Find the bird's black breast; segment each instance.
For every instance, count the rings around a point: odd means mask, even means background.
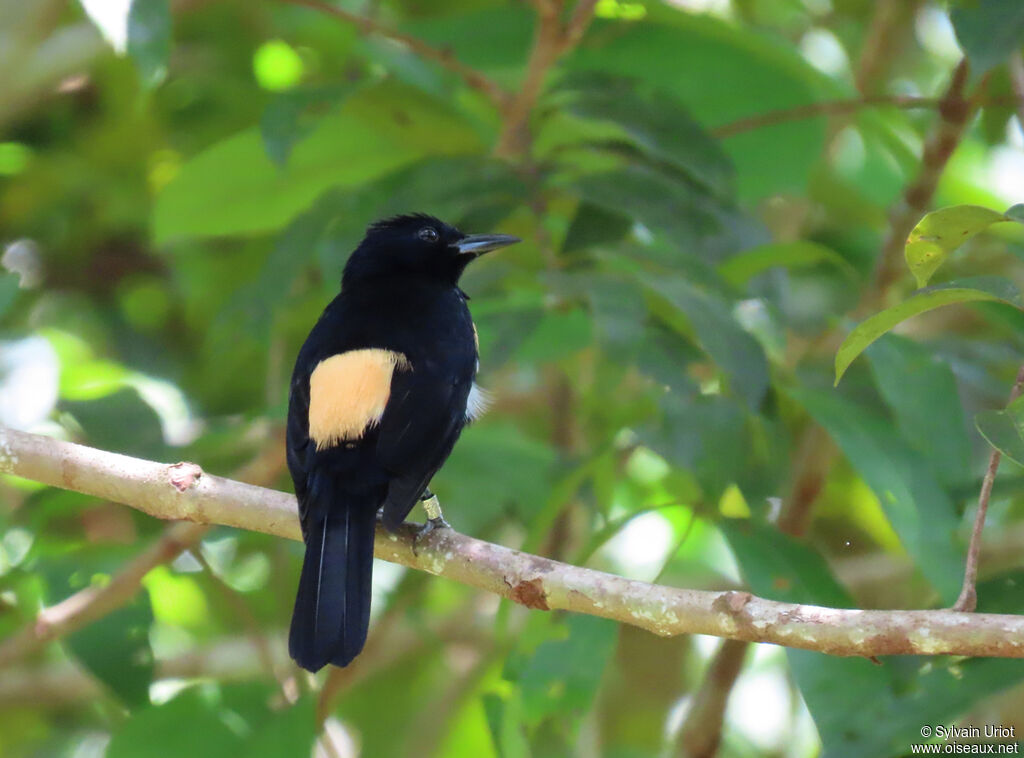
[[[464,296],[455,288],[392,281],[379,288],[362,287],[342,293],[327,307],[301,349],[293,372],[288,417],[288,463],[301,505],[314,472],[327,472],[345,482],[345,487],[384,493],[397,479],[414,489],[422,479],[428,480],[445,460],[465,423],[467,399],[476,372],[477,354],[472,321]],[[320,450],[310,439],[310,378],[321,363],[339,354],[366,349],[386,350],[404,356],[408,363],[407,370],[396,369],[391,380],[390,393],[383,415],[359,437]]]

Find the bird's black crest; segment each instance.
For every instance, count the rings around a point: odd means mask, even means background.
[[[369,225],[367,229],[367,234],[397,230],[413,226],[420,226],[428,224],[432,224],[440,228],[446,225],[437,218],[425,213],[410,213],[397,215],[377,221]]]

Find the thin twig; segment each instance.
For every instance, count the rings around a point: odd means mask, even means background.
[[[978,506],[967,555],[963,585],[959,596],[952,609],[956,611],[973,612],[977,604],[976,583],[982,534],[992,490],[1002,454],[998,448],[993,448],[982,484],[979,496]],[[1024,364],[1018,372],[1008,400],[1008,405],[1018,398],[1024,388]]]
[[[352,24],[365,34],[378,34],[401,44],[421,57],[434,62],[458,75],[472,88],[482,93],[500,110],[508,104],[509,96],[499,85],[481,72],[459,61],[449,50],[437,48],[414,36],[401,32],[374,19],[356,14],[319,0],[278,0],[283,3],[310,8]]]
[[[968,614],[945,610],[860,610],[827,608],[768,600],[743,592],[710,592],[654,585],[541,558],[443,529],[417,541],[415,525],[405,525],[394,535],[378,527],[374,556],[484,590],[538,610],[564,610],[613,619],[665,636],[701,634],[802,648],[837,655],[874,656],[904,654],[1024,658],[1024,617],[1004,614]],[[163,465],[15,430],[0,429],[0,472],[120,502],[159,517],[220,524],[300,540],[300,532],[294,496],[202,473],[194,464]]]

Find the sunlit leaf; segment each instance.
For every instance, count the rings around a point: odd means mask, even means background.
[[[1000,302],[1020,308],[1020,295],[1009,281],[1000,279],[978,278],[951,282],[916,294],[905,301],[874,315],[857,325],[847,336],[837,351],[835,361],[835,381],[837,385],[850,364],[874,341],[907,319],[942,306],[974,302]]]
[[[307,137],[293,147],[287,166],[282,169],[267,157],[258,127],[247,129],[216,144],[189,160],[157,198],[153,219],[153,233],[158,245],[179,238],[265,231],[280,228],[330,186],[350,187],[365,183],[429,155],[453,155],[479,152],[483,147],[477,132],[448,106],[413,89],[389,82],[353,94],[335,113],[324,117]]]
[[[961,205],[941,209],[928,214],[918,222],[908,237],[905,249],[905,259],[920,288],[926,286],[931,277],[953,251],[966,241],[995,223],[1008,220],[1005,215],[980,206]]]

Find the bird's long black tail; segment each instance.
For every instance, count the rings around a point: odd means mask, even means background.
[[[366,639],[369,620],[376,505],[371,502],[359,502],[350,496],[345,501],[332,503],[333,508],[311,509],[306,527],[306,550],[290,628],[289,649],[291,657],[303,668],[315,672],[328,663],[346,667],[362,649]]]

